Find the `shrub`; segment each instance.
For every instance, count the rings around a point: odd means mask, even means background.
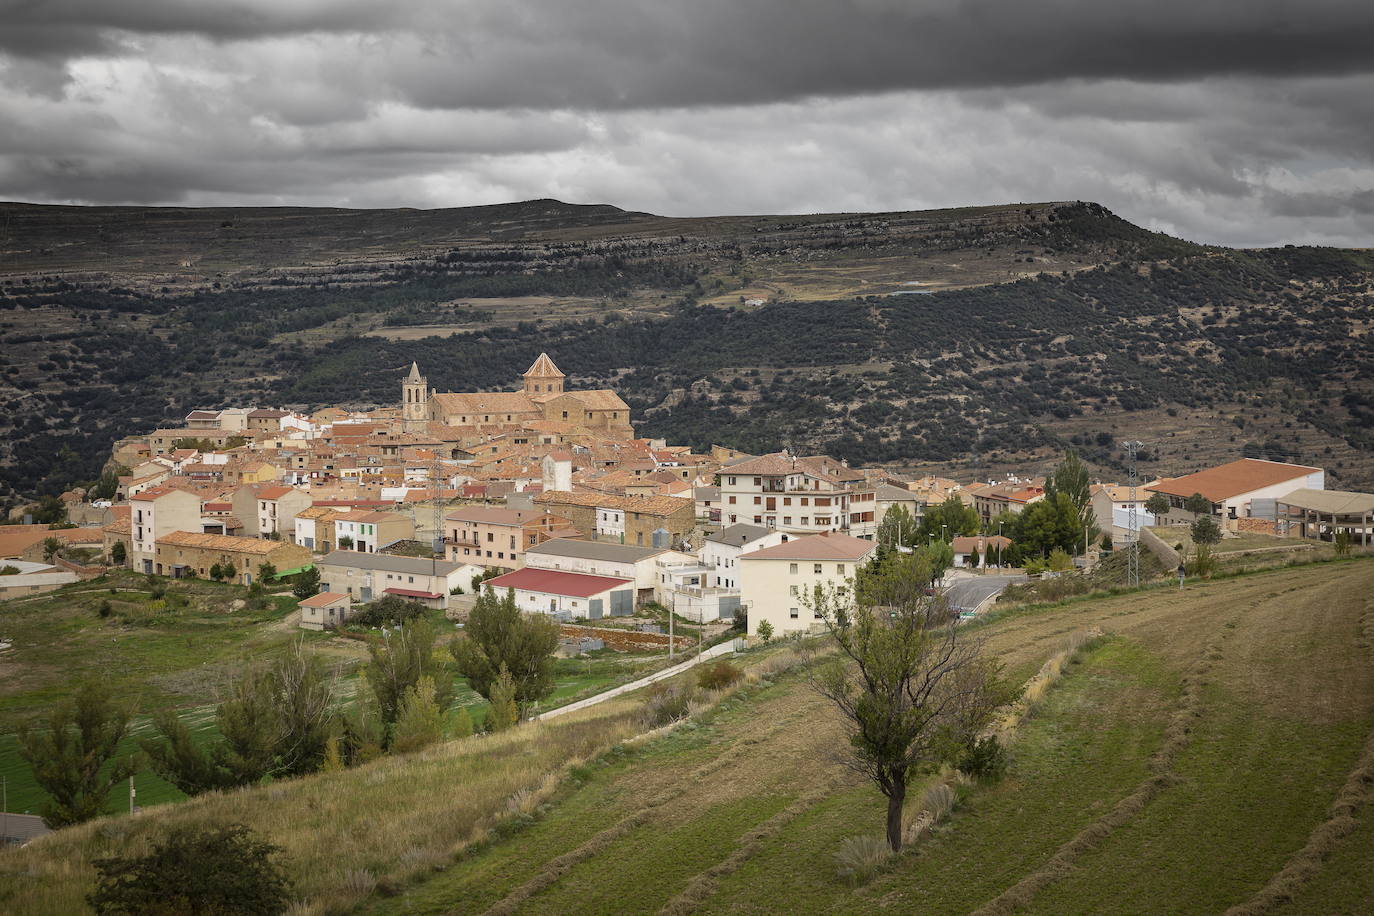
[[[442,735],[445,717],[436,700],[436,690],[433,678],[427,675],[421,677],[416,685],[406,690],[402,698],[391,746],[395,752],[404,754],[419,750],[438,741]]]
[[[935,824],[945,819],[953,811],[956,801],[956,793],[952,787],[944,783],[936,783],[926,789],[922,796],[921,811],[927,815],[931,824]]]
[[[101,618],[106,618],[110,617],[113,611],[111,603],[107,600],[103,600],[100,604],[98,609],[98,613]]]
[[[489,731],[500,731],[515,725],[520,718],[516,701],[516,686],[510,672],[503,665],[500,670],[498,676],[491,686],[489,699],[491,707],[485,723]]]
[[[1348,530],[1341,530],[1334,535],[1333,544],[1335,552],[1337,556],[1346,556],[1350,554],[1353,542],[1351,534]]]
[[[881,867],[891,859],[893,854],[886,838],[881,835],[863,835],[842,840],[840,849],[835,855],[839,875],[855,884],[865,883],[873,877]]]
[[[1005,774],[1008,762],[1005,749],[995,736],[987,736],[979,739],[966,749],[964,754],[957,764],[957,770],[970,776],[990,780],[1000,780]]]
[[[765,620],[760,622],[758,628],[758,635],[765,644],[771,641],[774,634],[774,630],[770,622]]]
[[[709,690],[720,690],[737,683],[743,676],[743,672],[739,667],[724,659],[719,659],[712,663],[697,668],[696,678],[698,687]]]
[[[241,914],[279,913],[289,905],[289,888],[284,871],[274,857],[281,851],[277,846],[255,839],[247,826],[236,824],[219,827],[177,829],[165,837],[147,855],[99,859],[93,862],[98,873],[97,887],[86,899],[97,913],[194,913]]]
[[[659,683],[649,687],[645,704],[645,721],[648,728],[655,728],[667,725],[686,717],[690,712],[691,688],[684,686],[671,686]]]

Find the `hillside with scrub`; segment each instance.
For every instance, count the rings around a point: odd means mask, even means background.
[[[1331,482],[1355,489],[1374,481],[1371,364],[1374,258],[1368,251],[1301,247],[1243,250],[1198,245],[1140,228],[1095,203],[1055,202],[892,213],[676,218],[550,200],[436,211],[284,208],[95,208],[0,205],[0,502],[52,494],[96,478],[118,439],[177,424],[192,409],[248,404],[306,410],[396,404],[398,373],[416,359],[441,392],[508,388],[541,351],[554,355],[573,387],[614,388],[632,408],[637,434],[703,449],[717,443],[760,454],[787,447],[899,470],[973,477],[1044,470],[1071,445],[1106,475],[1123,472],[1122,439],[1143,440],[1142,474],[1173,473],[1242,453],[1324,467]]]
[[[1374,894],[1374,632],[1374,562],[1360,557],[1225,575],[1213,580],[1000,609],[968,630],[1026,693],[997,720],[1006,758],[979,777],[936,768],[914,780],[907,802],[908,843],[894,857],[882,845],[884,801],[873,785],[835,762],[845,736],[837,711],[810,683],[827,647],[774,643],[736,656],[739,674],[685,690],[670,685],[491,735],[472,736],[342,770],[225,792],[80,825],[0,855],[0,907],[14,913],[81,913],[98,857],[141,850],[176,826],[241,823],[280,848],[296,913],[877,912],[1362,912]]]

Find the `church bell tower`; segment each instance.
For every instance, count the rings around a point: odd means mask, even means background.
[[[429,397],[426,378],[420,374],[417,363],[413,362],[409,373],[402,383],[402,431],[408,433],[419,433],[424,432],[429,421]]]

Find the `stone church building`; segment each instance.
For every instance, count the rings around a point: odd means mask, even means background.
[[[423,433],[431,422],[450,427],[514,429],[536,421],[567,424],[568,429],[582,428],[608,437],[633,438],[629,407],[614,391],[607,389],[565,390],[565,377],[546,353],[541,353],[523,376],[523,390],[509,392],[439,393],[428,388],[426,380],[414,362],[402,385],[401,414],[405,432]]]

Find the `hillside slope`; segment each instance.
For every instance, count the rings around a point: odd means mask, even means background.
[[[638,717],[632,698],[495,738],[453,742],[425,754],[190,802],[69,830],[0,857],[0,904],[17,913],[70,912],[90,878],[89,860],[114,848],[134,848],[172,823],[240,819],[285,846],[306,912],[338,911],[503,913],[684,912],[1004,912],[1012,900],[1035,912],[1217,912],[1257,897],[1278,876],[1301,866],[1302,880],[1286,885],[1293,910],[1356,913],[1374,891],[1369,786],[1351,777],[1374,763],[1374,609],[1369,600],[1374,564],[1362,559],[1039,609],[993,621],[983,631],[1012,674],[1025,678],[1079,629],[1100,626],[1109,637],[1077,664],[1018,733],[1007,779],[974,789],[946,825],[867,884],[856,887],[837,875],[833,856],[843,838],[879,831],[884,807],[876,791],[837,766],[830,753],[841,739],[834,713],[794,671],[772,674],[699,720],[649,740],[625,741]],[[1355,801],[1351,820],[1331,829],[1336,798]]]
[[[1369,328],[1374,325],[1374,259],[1367,252],[1296,248],[1238,251],[1197,246],[1138,228],[1092,203],[1050,203],[904,213],[675,219],[596,206],[533,202],[442,211],[379,210],[0,207],[0,476],[22,492],[53,491],[96,473],[110,441],[175,421],[192,408],[249,402],[312,408],[335,402],[362,406],[395,402],[399,368],[417,358],[441,390],[508,386],[539,350],[548,350],[577,384],[615,385],[638,411],[642,432],[702,446],[716,441],[749,449],[825,449],[857,462],[982,474],[1002,468],[1033,470],[1072,443],[1108,472],[1120,464],[1109,444],[1129,434],[1150,444],[1147,456],[1172,473],[1241,451],[1323,464],[1344,485],[1374,482]]]

